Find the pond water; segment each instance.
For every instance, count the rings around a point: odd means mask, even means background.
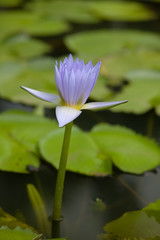
[[[125,174],[120,174],[115,177],[93,178],[79,175],[71,173],[67,173],[66,178],[63,203],[63,208],[62,213],[64,217],[63,221],[61,223],[61,236],[70,239],[96,239],[99,234],[103,233],[103,228],[106,223],[118,218],[127,211],[139,210],[144,207],[160,198],[160,193],[157,184],[160,180],[160,173],[149,172],[144,176],[137,176]],[[52,206],[54,185],[56,178],[56,171],[52,169],[52,170],[43,166],[38,176],[33,174],[29,176],[1,173],[0,179],[1,193],[1,207],[11,214],[16,216],[20,215],[19,210],[23,215],[27,223],[37,228],[36,219],[27,195],[26,188],[26,184],[31,183],[38,187],[40,184],[47,208],[49,216],[52,212]],[[106,207],[102,206],[95,202],[97,198],[101,199]]]

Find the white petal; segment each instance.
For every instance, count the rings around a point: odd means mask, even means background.
[[[75,108],[64,106],[60,106],[56,107],[56,115],[59,125],[59,127],[63,127],[63,126],[77,118],[81,113],[81,111]]]
[[[98,110],[110,108],[127,102],[129,101],[125,100],[123,101],[107,102],[95,102],[87,103],[82,106],[81,110],[87,109],[88,110]]]
[[[29,88],[23,86],[19,86],[30,93],[35,96],[43,100],[57,104],[60,104],[61,100],[59,96],[48,93],[43,92],[39,91]]]

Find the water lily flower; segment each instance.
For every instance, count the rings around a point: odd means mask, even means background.
[[[21,87],[33,95],[41,99],[46,101],[51,102],[57,105],[56,110],[56,115],[60,128],[77,118],[82,112],[82,110],[94,110],[105,109],[110,108],[123,103],[128,102],[126,101],[104,102],[96,102],[86,103],[87,100],[96,82],[99,72],[101,62],[98,62],[94,67],[91,61],[85,65],[83,60],[79,61],[78,57],[74,62],[71,53],[68,58],[65,58],[63,62],[60,61],[59,67],[56,61],[55,68],[55,79],[58,95],[54,95],[52,94],[39,91],[27,87],[21,86]]]
[[[78,57],[74,62],[71,54],[70,53],[69,58],[65,58],[63,62],[60,61],[59,67],[56,61],[55,68],[55,79],[58,95],[54,95],[52,94],[39,91],[27,87],[21,86],[21,87],[33,95],[41,99],[46,101],[51,102],[57,105],[56,110],[56,116],[59,123],[59,127],[65,126],[65,130],[60,161],[54,195],[53,210],[52,218],[54,222],[55,221],[60,222],[61,216],[62,199],[63,193],[65,174],[66,167],[69,147],[71,132],[73,120],[77,118],[81,114],[82,110],[88,109],[89,110],[93,110],[106,109],[126,102],[128,101],[104,102],[96,102],[86,103],[87,100],[96,82],[98,76],[101,63],[99,61],[94,67],[91,61],[85,65],[83,60],[79,61]]]

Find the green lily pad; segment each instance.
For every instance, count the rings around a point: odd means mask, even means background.
[[[156,18],[156,13],[155,13],[142,4],[141,4],[137,2],[133,2],[115,1],[94,1],[96,2],[92,2],[91,9],[92,13],[97,17],[104,20],[110,20],[115,21],[113,20],[120,21],[142,21],[154,19]]]
[[[0,42],[0,62],[8,61],[9,60],[20,58],[30,58],[39,56],[47,52],[51,49],[49,45],[39,40],[38,40],[31,38],[26,35],[18,35],[11,37]]]
[[[156,114],[160,116],[160,95],[158,94],[157,96],[152,98],[151,100],[151,104],[152,106],[155,110]]]
[[[93,139],[99,148],[106,156],[110,157],[115,165],[121,170],[127,172],[136,174],[140,174],[144,172],[152,169],[156,167],[160,164],[160,149],[158,145],[152,140],[142,136],[126,128],[118,126],[112,126],[108,124],[101,124],[94,127],[90,134]]]
[[[115,109],[110,110],[112,111],[119,112],[125,112],[130,113],[141,114],[146,112],[153,108],[157,109],[157,113],[160,105],[160,101],[157,100],[160,99],[160,72],[158,71],[144,70],[139,70],[131,72],[130,71],[127,75],[126,73],[126,77],[129,81],[129,84],[124,87],[122,91],[113,98],[111,99],[116,102],[116,99],[127,99],[129,103],[124,106],[126,107],[120,106]]]
[[[5,133],[1,131],[0,142],[0,170],[7,171],[22,173],[27,173],[27,166],[31,165],[32,166],[36,169],[38,168],[40,163],[39,162],[38,156],[33,152],[28,150],[27,147],[22,144],[14,139],[14,136],[10,135],[8,137],[7,133]]]
[[[19,228],[21,227],[16,227],[16,228],[12,230],[5,226],[4,226],[0,228],[0,239],[3,240],[12,240],[10,239],[15,240],[31,240],[35,237],[38,235],[29,229],[24,229],[26,230]]]
[[[125,240],[123,239],[137,240],[141,239],[146,240],[159,240],[160,238],[160,199],[158,199],[155,203],[151,203],[146,207],[138,211],[134,211],[125,213],[123,216],[105,225],[104,229],[106,232],[106,234],[102,235],[102,239],[110,240],[114,239]]]
[[[115,53],[123,50],[139,48],[141,47],[151,49],[160,50],[160,38],[158,34],[147,32],[132,30],[98,30],[96,31],[88,31],[74,34],[66,37],[65,40],[66,46],[72,51],[78,54],[80,53],[82,57],[83,56],[90,56],[90,59],[100,58],[109,54]]]
[[[0,209],[0,227],[5,226],[9,227],[7,228],[13,229],[17,227],[18,226],[22,228],[23,229],[24,229],[28,228],[34,232],[36,232],[34,228],[33,230],[33,227],[31,227],[24,223],[20,221],[14,217],[7,213],[1,208]]]
[[[103,152],[100,151],[98,147],[95,143],[89,136],[87,133],[83,132],[79,129],[74,127],[72,133],[68,159],[67,166],[67,170],[84,174],[92,176],[102,176],[107,175],[112,173],[112,166],[111,161],[108,157],[103,155]],[[64,129],[61,128],[50,133],[42,139],[40,141],[40,152],[43,158],[47,161],[51,163],[54,167],[58,168],[61,152],[63,136]]]
[[[37,169],[40,164],[39,156],[39,152],[37,148],[38,141],[52,130],[58,126],[54,121],[27,113],[19,112],[10,112],[6,112],[0,115],[0,129],[1,133],[0,138],[0,170],[7,171],[22,173],[28,173],[27,167],[30,166]]]
[[[152,203],[151,203],[146,207],[141,210],[143,211],[150,217],[154,216],[154,217],[159,224],[160,222],[160,200],[159,198],[156,202]]]
[[[104,229],[107,233],[103,236],[103,239],[110,240],[117,239],[122,240],[126,239],[133,240],[137,240],[141,239],[146,240],[152,239],[156,237],[160,237],[160,224],[153,218],[155,217],[148,217],[146,213],[142,211],[137,211],[133,212],[130,212],[126,213],[120,218],[114,221],[107,224],[104,228]]]
[[[20,11],[16,10],[18,11],[6,11],[1,13],[0,18],[0,30],[2,34],[1,38],[9,34],[18,33],[23,33],[35,35],[46,36],[56,35],[64,32],[68,31],[70,27],[69,26],[68,24],[62,21],[58,20],[54,20],[47,17],[42,16],[25,11]]]
[[[86,24],[91,23],[89,24],[98,22],[98,19],[91,14],[89,6],[90,6],[90,3],[86,2],[78,1],[66,1],[62,0],[54,1],[38,0],[40,1],[33,1],[26,4],[26,8],[33,12],[34,13],[38,13],[46,16],[46,15],[51,17],[52,19],[56,19],[67,20],[73,22]]]
[[[156,70],[160,70],[160,63],[159,65],[160,59],[160,52],[158,51],[140,48],[141,49],[136,49],[132,50],[124,51],[108,56],[107,57],[102,59],[101,72],[103,75],[111,79],[110,84],[112,84],[113,80],[117,80],[119,79],[121,80],[125,78],[127,73],[134,70],[145,69]]]
[[[9,62],[0,64],[0,72],[1,76],[0,87],[0,97],[10,100],[14,102],[19,102],[35,106],[44,106],[52,108],[54,104],[44,101],[40,100],[24,91],[24,90],[20,88],[21,85],[42,91],[57,94],[56,86],[54,79],[54,59],[47,57],[35,59],[29,62]]]
[[[15,7],[19,5],[20,5],[20,2],[21,4],[23,0],[0,0],[0,6],[3,7]]]

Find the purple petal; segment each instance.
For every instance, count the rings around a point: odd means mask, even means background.
[[[122,101],[108,102],[93,102],[84,104],[82,108],[80,109],[83,110],[85,109],[90,110],[97,110],[106,109],[122,104],[128,102],[128,100],[126,100]]]
[[[96,78],[97,79],[99,72],[101,64],[101,62],[99,62],[94,66],[93,71],[95,72]]]
[[[81,111],[75,108],[64,106],[59,106],[57,107],[56,108],[56,115],[59,125],[59,127],[62,127],[75,119],[81,114]]]
[[[85,98],[86,95],[86,91],[87,93],[88,91],[89,84],[88,81],[87,81],[91,71],[87,72],[86,72],[83,70],[84,71],[79,73],[78,70],[75,77],[76,79],[75,95],[74,100],[75,104],[83,105],[85,102],[84,98],[85,100],[86,96]],[[88,94],[87,97],[88,99]]]
[[[42,99],[43,100],[57,104],[60,104],[61,100],[59,96],[48,93],[43,92],[39,91],[29,88],[22,86],[20,86],[20,87],[30,93],[38,98]]]
[[[56,87],[59,95],[63,100],[62,94],[63,96],[63,90],[62,92],[63,87],[62,89],[62,84],[60,74],[58,70],[57,65],[55,65],[55,77]]]
[[[78,57],[74,62],[72,56],[70,53],[68,60],[66,57],[63,62],[63,64],[60,60],[59,70],[57,65],[56,63],[55,70],[55,79],[57,88],[59,95],[63,102],[65,102],[65,105],[74,106],[81,106],[85,103],[91,92],[96,82],[98,75],[100,67],[100,62],[93,66],[91,61],[89,62],[85,65],[83,60],[79,61]]]
[[[84,104],[88,98],[96,82],[98,76],[101,63],[102,62],[98,62],[93,68],[91,61],[87,64],[90,65],[90,69],[89,67],[88,71],[85,71],[82,77],[83,81],[80,87],[79,95],[79,99],[83,102],[81,103]]]
[[[85,69],[85,71],[90,71],[88,70],[93,68],[92,61],[90,61],[86,64]]]
[[[72,69],[70,76],[69,84],[68,89],[69,103],[70,104],[74,104],[75,89],[76,83],[74,71]]]

